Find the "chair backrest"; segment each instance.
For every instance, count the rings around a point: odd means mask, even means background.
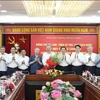
[[[30,74],[29,73],[28,71],[22,71],[22,73],[26,74]]]
[[[64,74],[75,74],[76,75],[75,71],[65,71]]]
[[[82,81],[78,82],[80,81],[76,81],[74,82],[70,82],[74,87],[82,93],[82,98],[79,100],[84,100],[84,92],[85,86],[85,82],[80,82]]]

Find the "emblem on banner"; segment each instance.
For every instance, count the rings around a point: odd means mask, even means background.
[[[17,53],[20,48],[20,46],[18,43],[17,44],[14,36],[10,37],[8,37],[9,42],[7,43],[10,44],[14,45],[15,49],[16,47],[16,51]]]
[[[8,41],[9,40],[8,44],[15,44],[15,37],[11,36],[13,37],[8,37]]]
[[[22,36],[19,40],[20,40],[24,43],[25,43],[27,39]]]

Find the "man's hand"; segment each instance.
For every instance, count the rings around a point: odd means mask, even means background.
[[[89,57],[88,60],[88,62],[91,61],[91,57]]]
[[[3,58],[1,59],[5,62],[7,61]]]
[[[49,67],[49,64],[46,64],[47,67]]]
[[[23,59],[22,64],[25,64],[25,61]]]
[[[15,56],[14,57],[13,55],[12,60],[15,60]]]
[[[37,56],[34,61],[38,61],[38,60]]]
[[[1,62],[2,58],[2,56],[0,59]]]

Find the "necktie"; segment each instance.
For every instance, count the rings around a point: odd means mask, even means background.
[[[78,58],[78,54],[76,52],[75,57],[77,60]]]
[[[63,60],[66,60],[66,56],[64,54],[63,56]]]

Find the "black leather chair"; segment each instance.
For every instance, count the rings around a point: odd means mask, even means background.
[[[77,74],[73,71],[65,71],[64,74],[75,74],[75,75]]]

